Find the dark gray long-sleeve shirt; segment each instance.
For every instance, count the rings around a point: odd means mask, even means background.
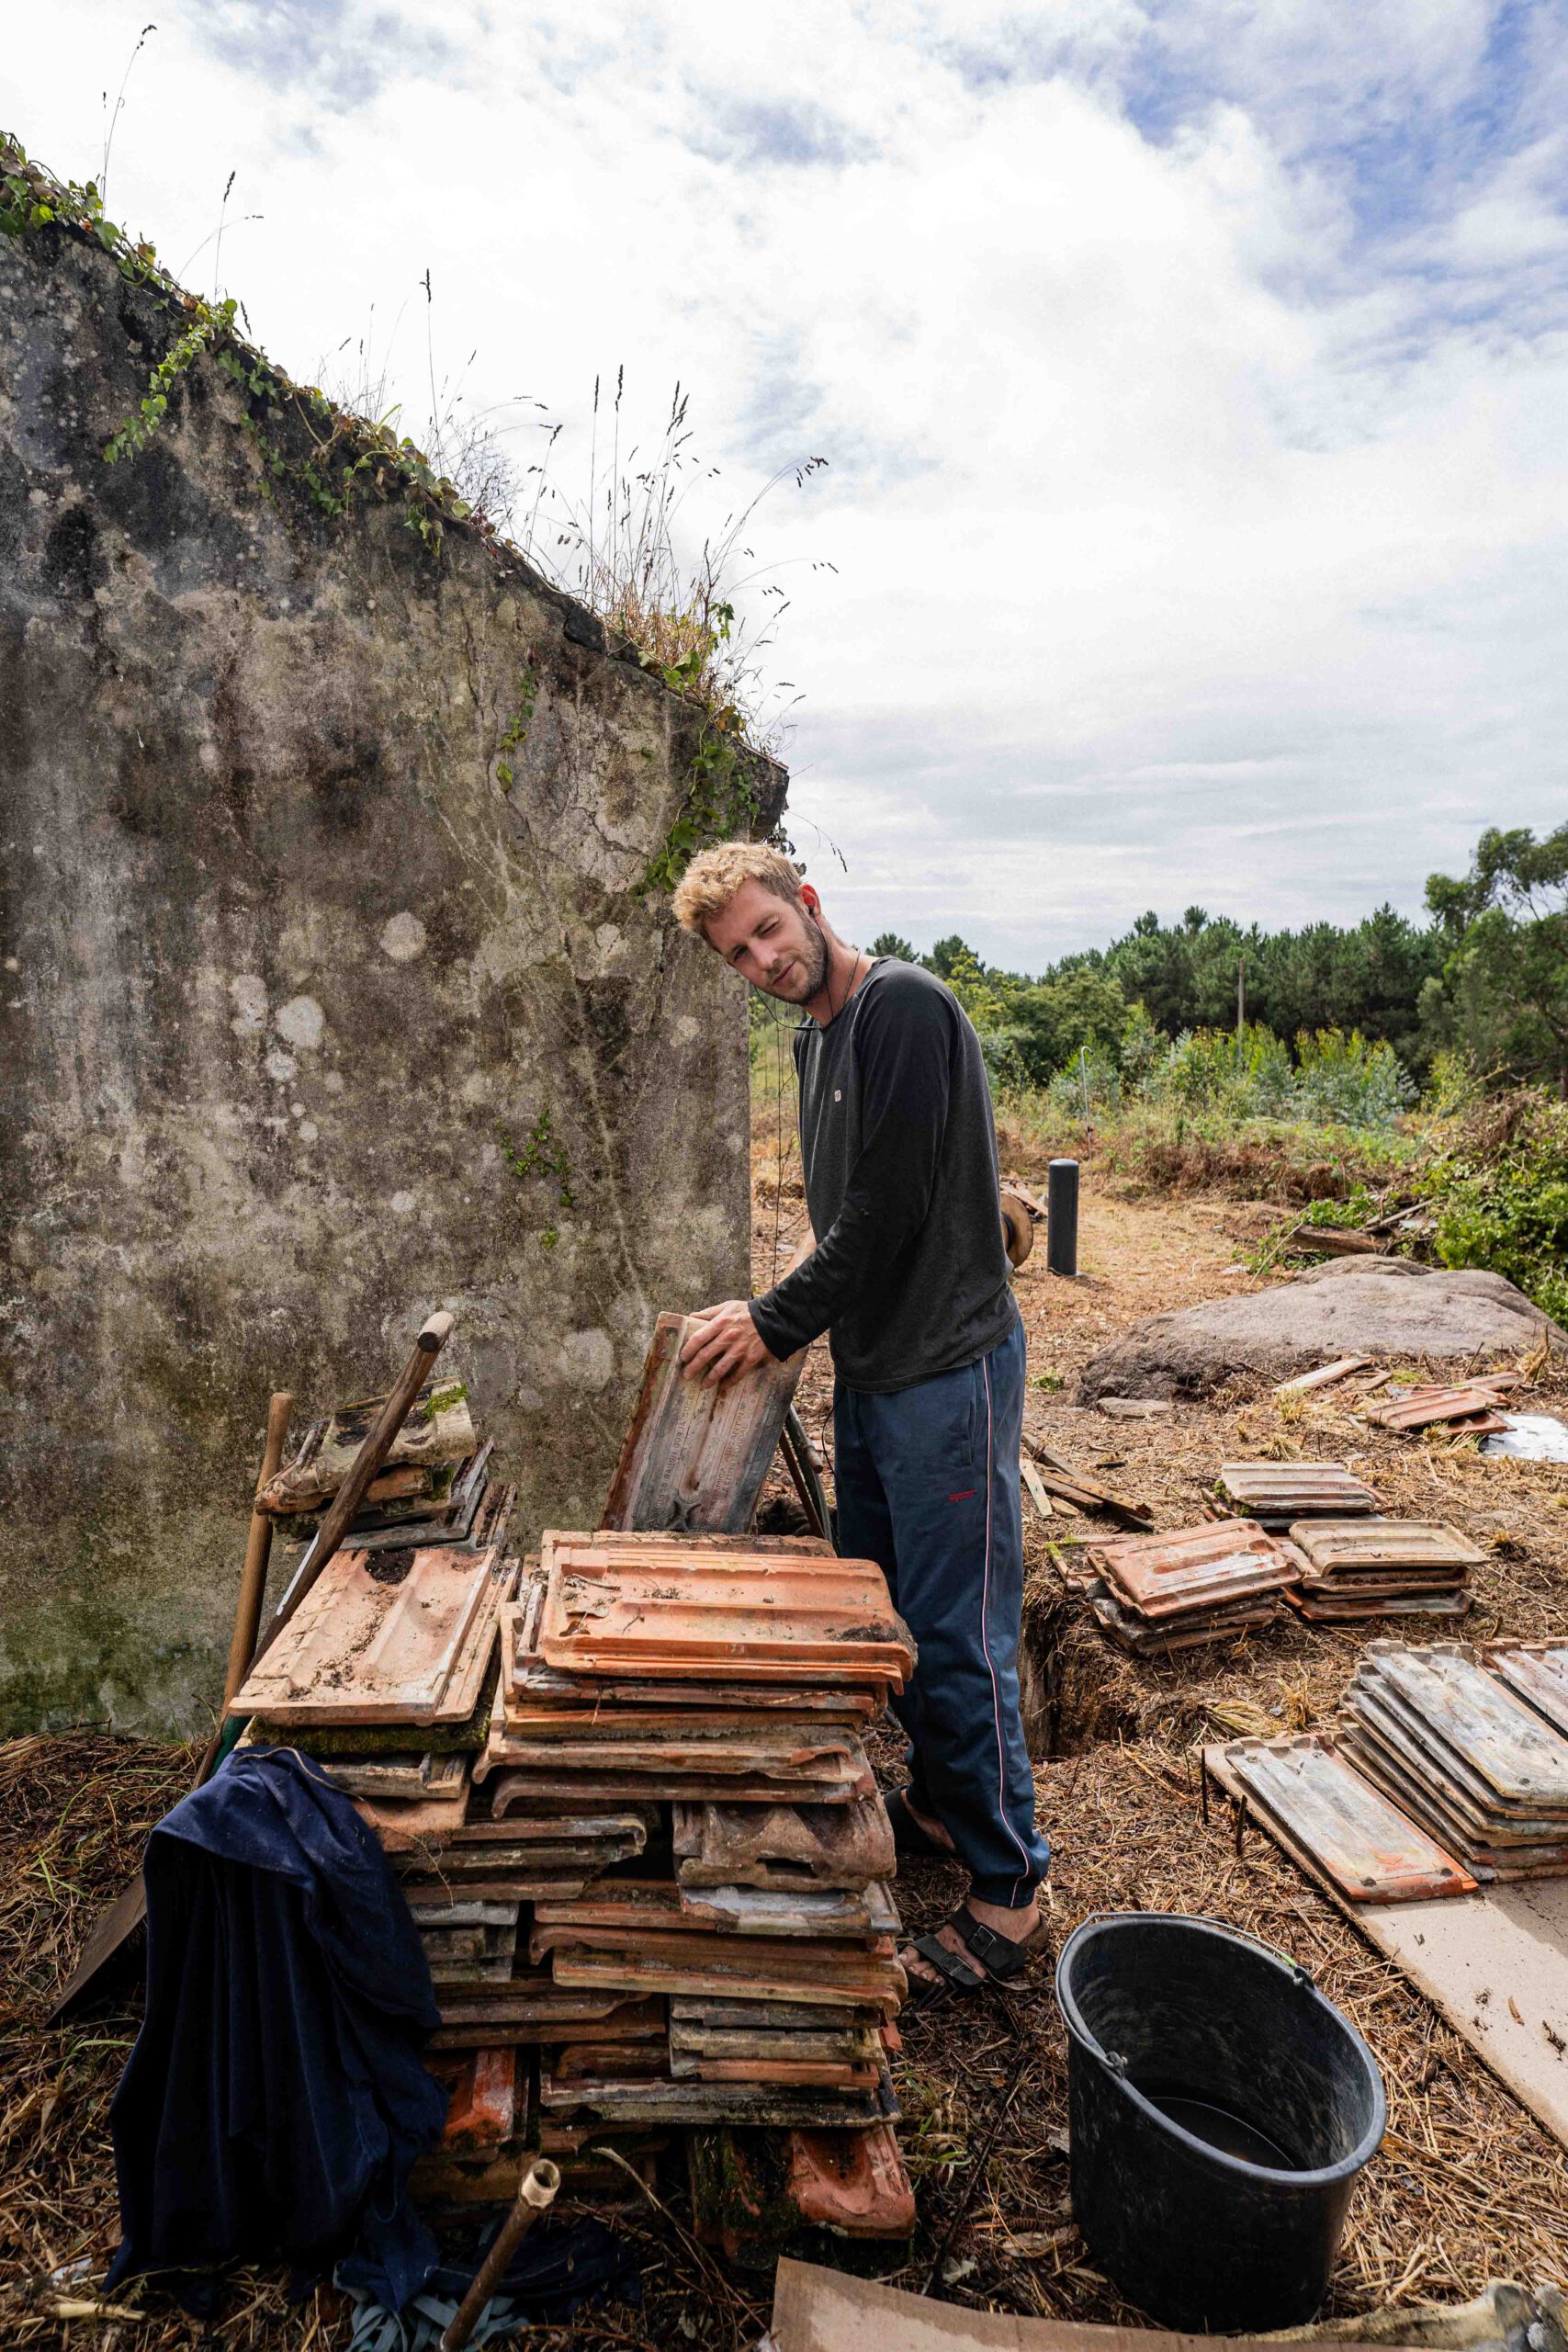
[[[818,1247],[800,1267],[750,1305],[756,1329],[772,1353],[784,1358],[829,1329],[835,1369],[848,1386],[890,1392],[975,1362],[1005,1339],[1016,1317],[1001,1228],[998,1154],[990,1100],[978,1038],[951,990],[925,970],[889,957],[877,962],[843,1009],[825,1028],[807,1019],[795,1038],[806,1196]]]

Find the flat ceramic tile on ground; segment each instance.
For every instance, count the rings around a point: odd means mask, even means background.
[[[1260,1812],[1280,1823],[1351,1902],[1416,1900],[1472,1891],[1476,1883],[1457,1860],[1421,1831],[1380,1791],[1348,1765],[1327,1736],[1310,1735],[1280,1742],[1239,1741],[1225,1747],[1225,1758]]]

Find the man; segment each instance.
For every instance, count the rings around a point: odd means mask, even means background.
[[[675,893],[676,916],[751,984],[805,1012],[795,1041],[806,1193],[816,1248],[763,1296],[705,1308],[683,1354],[688,1376],[717,1382],[796,1351],[828,1330],[835,1366],[835,1469],[840,1552],[878,1560],[919,1648],[919,1668],[897,1711],[908,1736],[909,1786],[888,1800],[897,1845],[906,1856],[955,1856],[970,1871],[970,1897],[938,1935],[919,1937],[906,1959],[920,2007],[1016,1975],[1045,1936],[1037,1893],[1050,1857],[1034,1822],[1032,1781],[1019,1713],[1017,1662],[1022,1577],[1019,1467],[1026,1351],[1002,1238],[995,1128],[978,1039],[953,995],[929,973],[894,958],[873,959],[839,939],[823,919],[818,894],[784,855],[763,845],[730,842],[694,859]]]

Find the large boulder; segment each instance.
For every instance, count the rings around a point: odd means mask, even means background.
[[[1554,1347],[1568,1348],[1568,1337],[1506,1278],[1483,1271],[1433,1269],[1397,1258],[1353,1258],[1330,1261],[1276,1286],[1145,1318],[1089,1361],[1083,1374],[1078,1396],[1088,1405],[1105,1395],[1141,1397],[1203,1395],[1239,1373],[1281,1378],[1339,1354],[1359,1353],[1388,1362],[1455,1362],[1521,1353],[1548,1335]]]

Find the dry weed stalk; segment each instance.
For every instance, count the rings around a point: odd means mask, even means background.
[[[789,682],[770,688],[762,673],[789,599],[744,539],[762,502],[787,481],[799,489],[828,462],[816,455],[778,470],[739,507],[700,534],[687,520],[687,504],[718,482],[721,471],[697,456],[688,421],[689,395],[678,383],[662,432],[647,455],[636,442],[622,455],[624,368],[618,370],[607,421],[610,446],[602,469],[600,447],[603,386],[595,379],[588,487],[581,499],[570,496],[549,469],[561,426],[549,427],[544,458],[526,470],[533,482],[532,502],[517,537],[523,551],[637,647],[647,663],[716,714],[726,715],[759,750],[777,748],[792,705],[775,702]],[[738,601],[752,590],[766,614],[759,628],[738,616]]]

